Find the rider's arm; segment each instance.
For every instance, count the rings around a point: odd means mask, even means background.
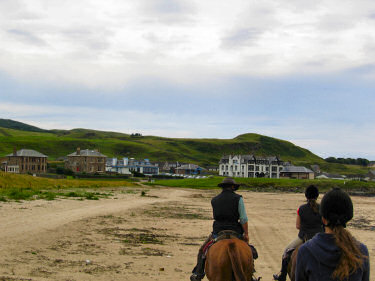
[[[296,224],[296,228],[299,229],[300,229],[301,225],[301,219],[299,213],[299,209],[297,213]]]
[[[240,224],[241,224],[244,231],[244,237],[247,242],[248,240],[248,220],[244,204],[243,198],[241,197],[239,201],[238,210],[240,217]]]

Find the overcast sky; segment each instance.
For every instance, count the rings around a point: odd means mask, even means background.
[[[171,137],[214,138],[231,138],[244,133],[257,133],[290,141],[323,157],[362,157],[375,161],[375,1],[371,0],[295,0],[233,1],[209,0],[106,0],[0,0],[0,118],[8,118],[47,129],[85,128]]]

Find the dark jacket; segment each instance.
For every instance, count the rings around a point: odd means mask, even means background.
[[[240,217],[238,207],[241,196],[237,194],[233,191],[228,189],[223,189],[223,191],[217,196],[212,199],[211,203],[213,210],[214,223],[213,224],[213,234],[217,234],[223,230],[231,230],[240,234],[244,233],[241,225],[239,222]]]
[[[319,210],[316,214],[308,202],[307,204],[301,205],[298,211],[299,217],[300,215],[301,223],[300,230],[298,236],[300,238],[303,240],[308,240],[312,238],[316,233],[323,232],[323,226],[321,216],[319,213]]]
[[[341,251],[336,245],[334,241],[334,236],[331,234],[319,233],[310,240],[301,246],[299,249],[297,257],[296,274],[296,281],[337,281],[331,278],[332,274],[336,267],[340,259]],[[362,270],[361,267],[345,281],[369,281],[369,259],[365,259]],[[360,250],[365,256],[369,256],[367,247],[364,244],[360,243]]]

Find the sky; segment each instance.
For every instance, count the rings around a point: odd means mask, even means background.
[[[11,119],[46,129],[64,129],[83,128],[169,137],[230,139],[245,133],[256,133],[286,140],[305,148],[324,158],[331,156],[375,159],[375,0],[290,0],[286,1],[220,0],[106,0],[0,0],[0,118]]]

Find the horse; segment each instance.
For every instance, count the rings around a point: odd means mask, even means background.
[[[288,275],[291,281],[295,281],[295,275],[296,263],[298,251],[300,246],[298,246],[293,252],[290,259],[288,266]]]
[[[248,244],[242,240],[234,238],[221,240],[212,245],[206,256],[205,270],[208,280],[213,281],[252,281],[254,266],[252,253]]]

